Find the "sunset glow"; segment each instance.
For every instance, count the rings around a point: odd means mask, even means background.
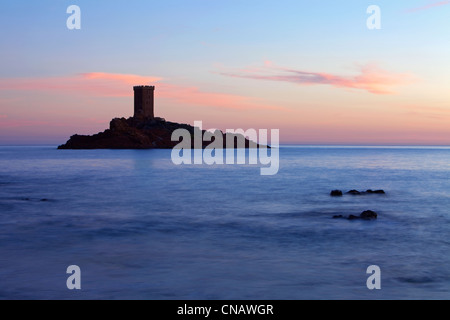
[[[81,30],[68,30],[65,26],[65,3],[57,6],[50,0],[31,5],[35,10],[28,23],[10,18],[23,13],[22,6],[13,2],[2,4],[0,22],[2,45],[0,79],[0,144],[59,144],[75,133],[92,134],[104,130],[112,118],[132,116],[134,85],[156,85],[156,115],[173,121],[193,124],[197,119],[209,128],[253,128],[280,129],[281,144],[405,144],[450,145],[450,66],[448,59],[450,48],[448,41],[450,1],[379,1],[383,22],[382,30],[368,30],[365,23],[367,7],[355,0],[342,4],[332,3],[324,8],[306,1],[287,1],[282,4],[265,1],[243,3],[235,1],[229,3],[192,1],[190,5],[174,0],[169,3],[151,3],[137,0],[138,6],[129,8],[125,1],[119,1],[105,9],[103,3],[80,1],[83,17]],[[178,12],[171,10],[176,5]]]

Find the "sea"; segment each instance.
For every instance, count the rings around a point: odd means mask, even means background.
[[[0,146],[0,299],[112,299],[181,300],[271,300],[450,299],[450,147],[334,146],[281,146],[279,150],[279,171],[275,176],[260,175],[260,165],[175,165],[171,159],[171,150],[57,150],[56,146]],[[80,290],[68,288],[68,266],[78,266]],[[377,211],[378,220],[347,220],[346,216],[359,214],[366,210]],[[387,194],[350,195],[344,192],[351,190],[383,189]],[[330,197],[330,190],[343,190],[343,197]],[[368,285],[374,278],[380,287],[374,289]],[[378,266],[379,272],[371,274],[369,266]],[[343,219],[332,219],[336,215],[344,215]]]

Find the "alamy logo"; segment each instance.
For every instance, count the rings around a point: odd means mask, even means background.
[[[372,5],[367,8],[367,14],[371,14],[372,15],[368,17],[366,25],[369,30],[380,30],[381,28],[381,10],[379,6],[375,5]]]
[[[66,273],[72,275],[68,277],[68,278],[66,282],[67,288],[70,290],[81,290],[81,270],[79,266],[73,265],[68,267]]]
[[[67,8],[66,12],[67,14],[71,14],[68,18],[66,22],[66,25],[69,30],[75,30],[73,29],[80,30],[81,28],[81,10],[79,6],[75,5],[72,5]]]
[[[181,142],[173,148],[171,156],[172,162],[176,165],[198,165],[205,164],[210,165],[237,164],[262,165],[260,171],[261,175],[277,175],[279,168],[279,130],[275,129],[271,130],[271,139],[270,147],[268,147],[268,129],[262,129],[258,131],[254,129],[249,129],[245,131],[241,129],[227,129],[225,136],[220,130],[210,131],[202,131],[202,121],[194,121],[194,132],[184,129],[177,129],[172,134],[171,140],[175,142]],[[203,142],[211,142],[206,147]]]
[[[381,290],[381,270],[379,266],[374,265],[370,266],[369,266],[366,273],[371,275],[367,280],[366,284],[368,289],[371,290]]]

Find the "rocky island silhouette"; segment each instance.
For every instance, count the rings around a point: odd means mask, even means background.
[[[129,118],[116,118],[110,121],[110,128],[100,133],[91,136],[85,135],[74,135],[64,144],[59,146],[58,149],[170,149],[176,146],[180,141],[172,141],[172,133],[178,129],[184,129],[188,131],[194,136],[194,132],[199,129],[190,125],[166,121],[165,119],[154,116],[154,86],[134,86],[134,116]],[[245,148],[257,148],[261,146],[255,142],[249,140],[242,135],[238,134],[225,133],[221,132],[223,139],[223,149],[227,148],[226,143],[227,139],[236,139],[231,141],[243,139]],[[206,142],[202,140],[202,149],[211,144],[211,141]],[[240,147],[238,143],[233,143],[234,148]],[[195,148],[194,143],[194,139],[191,139],[192,143],[192,148]],[[202,135],[207,131],[202,130]]]

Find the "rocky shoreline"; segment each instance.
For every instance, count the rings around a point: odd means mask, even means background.
[[[127,119],[123,118],[115,118],[110,123],[110,128],[100,133],[91,136],[83,135],[74,135],[64,144],[59,146],[58,149],[172,149],[180,142],[171,140],[173,132],[178,129],[186,129],[193,137],[195,130],[199,129],[187,124],[173,123],[160,118],[145,119],[132,117]],[[245,148],[256,148],[261,147],[257,143],[250,141],[243,136],[238,134],[234,134],[224,133],[220,131],[223,137],[223,147],[225,150],[227,138],[236,139],[244,139],[245,143]],[[211,141],[202,141],[202,149],[211,144]],[[194,148],[194,139],[191,139],[192,143],[192,148]],[[202,135],[207,131],[202,130]],[[235,147],[239,146],[235,143]]]

